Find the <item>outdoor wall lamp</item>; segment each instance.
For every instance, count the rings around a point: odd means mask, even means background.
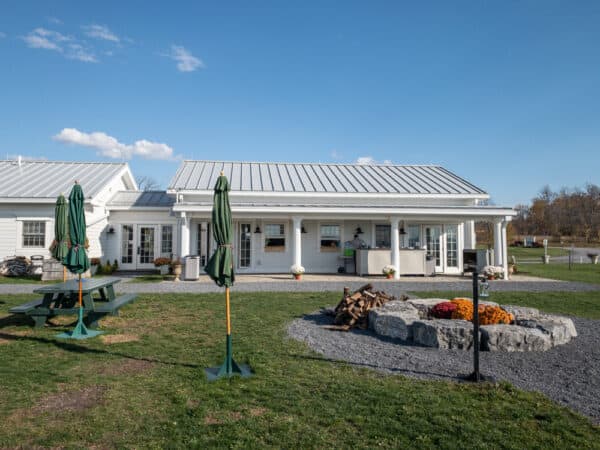
[[[301,229],[301,233],[306,234],[307,232],[304,226],[302,226]]]
[[[110,227],[108,230],[109,235],[110,234],[114,234],[115,232],[115,231],[114,227]]]
[[[363,232],[361,228],[362,227],[357,227],[355,231],[355,234],[363,234]]]
[[[259,234],[262,233],[262,232],[259,226],[256,226],[255,230],[254,231],[255,234]]]

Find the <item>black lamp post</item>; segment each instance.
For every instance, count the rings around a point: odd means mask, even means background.
[[[495,381],[493,377],[482,375],[479,368],[479,352],[480,348],[479,333],[479,313],[478,309],[479,303],[479,273],[474,269],[472,276],[473,298],[473,363],[474,369],[472,373],[466,377],[466,380],[476,382],[486,381],[491,382]],[[482,285],[482,297],[486,298],[490,295],[487,290],[489,285],[485,282]]]

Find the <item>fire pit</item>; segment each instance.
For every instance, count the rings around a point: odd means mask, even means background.
[[[454,349],[469,350],[473,348],[473,325],[470,320],[435,318],[434,312],[439,315],[448,299],[409,299],[405,301],[391,301],[369,312],[369,328],[379,335],[396,338],[422,346],[444,349]],[[535,308],[506,305],[502,306],[492,302],[481,302],[482,305],[501,307],[490,309],[494,314],[501,309],[507,313],[506,317],[510,317],[510,323],[480,325],[480,351],[546,351],[555,346],[565,344],[577,335],[573,321],[566,317],[541,313]],[[462,306],[471,299],[462,299]]]

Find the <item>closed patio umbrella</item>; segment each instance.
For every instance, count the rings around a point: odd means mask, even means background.
[[[78,279],[79,283],[79,315],[77,325],[73,331],[60,334],[57,336],[63,338],[84,339],[96,336],[102,332],[95,330],[88,330],[83,321],[82,288],[82,281],[81,274],[87,271],[90,266],[90,262],[87,256],[85,247],[86,243],[86,226],[84,206],[84,195],[81,187],[76,181],[69,196],[69,217],[68,215],[70,247],[63,261],[63,263],[69,271],[79,275]]]
[[[224,362],[220,367],[206,368],[207,378],[211,381],[225,376],[230,377],[234,375],[245,377],[251,376],[251,368],[246,365],[238,365],[232,357],[232,346],[230,312],[230,288],[233,284],[235,279],[232,250],[233,230],[230,205],[228,196],[229,188],[229,182],[222,171],[217,180],[214,190],[212,216],[212,222],[213,236],[217,244],[217,248],[209,260],[205,270],[218,286],[225,286],[226,308],[226,357]]]
[[[57,199],[55,206],[55,222],[54,227],[55,235],[54,240],[50,248],[51,256],[62,263],[68,252],[68,207],[67,202],[62,192]],[[63,282],[66,281],[66,269],[63,265]]]

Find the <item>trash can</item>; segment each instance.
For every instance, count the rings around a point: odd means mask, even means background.
[[[43,265],[44,257],[41,255],[34,255],[30,257],[31,261],[31,267],[30,271],[32,275],[42,275],[43,271]]]
[[[200,273],[200,257],[195,255],[193,256],[189,256],[185,258],[184,280],[198,280]]]

